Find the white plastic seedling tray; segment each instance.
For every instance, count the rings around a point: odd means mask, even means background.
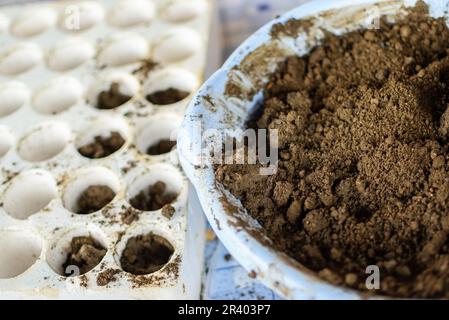
[[[176,161],[176,151],[157,156],[146,155],[146,149],[160,139],[175,139],[174,132],[181,121],[189,97],[170,105],[153,105],[144,98],[147,94],[172,88],[194,93],[201,82],[205,66],[212,4],[209,0],[103,0],[99,1],[42,2],[0,7],[0,244],[0,298],[27,298],[58,299],[71,298],[194,299],[199,297],[204,241],[204,222],[200,212],[188,214],[188,183]],[[163,268],[149,275],[134,275],[121,270],[120,257],[129,238],[151,232],[164,238],[174,247],[174,252]],[[177,194],[172,218],[167,218],[160,210],[150,212],[138,211],[138,219],[129,224],[122,221],[122,215],[131,207],[129,199],[157,181],[165,182],[168,190]],[[76,236],[91,236],[108,249],[104,258],[94,269],[80,276],[66,277],[62,266],[68,254],[71,241]],[[75,214],[77,199],[86,188],[93,185],[108,185],[116,194],[114,200],[98,212],[86,215]],[[104,159],[88,159],[79,153],[78,148],[93,141],[96,136],[106,137],[117,131],[127,142],[117,151]],[[114,109],[102,110],[95,107],[99,92],[108,89],[113,82],[120,84],[120,92],[132,96],[131,100]],[[143,67],[146,61],[157,62],[156,66],[148,72]]]

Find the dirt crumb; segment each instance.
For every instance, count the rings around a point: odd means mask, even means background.
[[[124,271],[137,275],[144,275],[156,272],[162,268],[170,259],[174,252],[173,246],[164,238],[154,234],[150,233],[145,235],[140,235],[129,239],[120,259],[121,266]]]
[[[115,192],[109,187],[105,185],[94,185],[96,186],[91,186],[84,190],[82,194],[79,196],[77,204],[77,214],[89,214],[100,210],[113,200],[115,196]]]
[[[119,132],[114,131],[107,137],[99,136],[95,136],[93,142],[83,146],[78,149],[79,153],[85,157],[93,159],[103,158],[108,156],[112,154],[121,148],[124,144],[125,140]]]
[[[131,205],[135,208],[144,211],[153,211],[161,209],[162,207],[171,203],[177,198],[177,193],[167,192],[165,182],[159,181],[154,184],[150,186],[145,190],[143,190],[130,200]]]
[[[70,251],[67,256],[66,260],[63,265],[63,269],[66,276],[82,275],[88,272],[97,266],[101,261],[107,252],[106,248],[102,245],[96,240],[89,236],[81,236],[73,238],[71,242]],[[74,270],[77,268],[79,270]]]
[[[175,213],[176,211],[174,207],[170,205],[164,205],[162,209],[162,215],[168,219],[171,219]]]
[[[449,122],[449,31],[443,18],[435,19],[429,17],[424,3],[419,1],[417,7],[410,10],[407,16],[392,24],[382,17],[379,29],[354,31],[342,36],[327,34],[322,44],[303,57],[289,57],[272,76],[265,89],[262,114],[251,127],[278,130],[280,159],[277,172],[271,176],[259,176],[258,165],[221,165],[216,168],[216,178],[241,201],[251,215],[259,221],[278,248],[316,272],[318,276],[335,284],[367,291],[365,284],[367,267],[374,264],[380,268],[380,289],[370,293],[409,298],[449,298]]]
[[[140,212],[131,207],[130,207],[121,212],[121,219],[122,223],[129,225],[130,225],[134,222],[139,220]]]
[[[106,286],[111,283],[117,281],[116,276],[118,274],[121,272],[119,269],[108,269],[99,273],[96,280],[98,286]]]

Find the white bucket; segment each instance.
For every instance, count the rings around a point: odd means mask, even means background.
[[[214,169],[211,163],[201,162],[201,156],[210,153],[212,147],[206,143],[205,148],[201,148],[201,133],[209,129],[244,128],[248,116],[256,105],[263,87],[279,62],[283,61],[286,56],[295,54],[304,55],[323,38],[323,34],[320,30],[325,29],[333,33],[342,34],[352,30],[372,26],[375,15],[387,15],[393,18],[403,13],[405,7],[416,5],[416,0],[391,0],[387,1],[359,0],[327,0],[310,2],[295,9],[270,22],[255,33],[238,48],[225,63],[203,86],[190,104],[178,138],[178,143],[181,162],[184,169],[197,191],[201,203],[210,223],[221,240],[234,257],[254,276],[286,298],[293,299],[362,299],[368,296],[359,292],[327,283],[293,259],[273,248],[272,241],[268,239],[259,223],[249,216],[239,201],[220,186],[215,179]],[[274,24],[286,22],[293,18],[298,19],[313,18],[314,24],[296,36],[271,37],[270,32]],[[449,0],[426,0],[432,16],[437,17],[444,16],[449,7]],[[238,96],[229,90],[230,83],[238,88]]]

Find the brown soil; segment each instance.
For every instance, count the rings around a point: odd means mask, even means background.
[[[100,210],[113,200],[115,196],[115,192],[109,187],[104,185],[97,185],[95,186],[91,186],[86,189],[79,197],[77,205],[78,208],[77,213],[80,214],[89,214]]]
[[[122,223],[129,225],[133,223],[134,222],[139,220],[140,211],[137,210],[131,207],[129,207],[121,213],[121,219]]]
[[[176,211],[174,207],[170,205],[165,205],[162,209],[162,215],[168,219],[171,219],[175,213]]]
[[[176,141],[172,141],[170,140],[164,139],[155,144],[150,146],[147,150],[147,154],[152,156],[164,154],[169,153],[176,145]]]
[[[173,202],[177,198],[177,194],[169,192],[166,192],[166,183],[159,181],[155,183],[155,184],[140,192],[134,197],[130,201],[131,205],[135,208],[144,211],[153,211],[161,209],[164,206]]]
[[[101,261],[105,255],[107,251],[100,243],[91,237],[83,236],[73,238],[71,242],[71,249],[67,256],[67,258],[63,265],[64,274],[67,276],[72,276],[85,274],[97,266]],[[73,273],[73,266],[79,268],[79,273]]]
[[[120,84],[115,82],[111,84],[111,85],[109,90],[100,92],[98,96],[97,107],[99,109],[113,109],[118,107],[131,100],[132,96],[125,95],[120,92]]]
[[[125,140],[120,133],[113,131],[108,137],[98,136],[94,137],[94,141],[93,142],[83,146],[78,149],[79,153],[85,157],[93,159],[103,158],[108,156],[112,154],[121,148],[124,144]]]
[[[135,74],[143,76],[143,78],[147,77],[149,73],[158,67],[158,63],[154,62],[151,60],[149,60],[147,59],[142,61],[140,67],[133,71],[133,74]]]
[[[402,297],[449,298],[449,31],[443,19],[428,18],[426,6],[420,3],[407,17],[393,25],[382,20],[380,30],[356,31],[341,37],[327,34],[324,42],[307,56],[287,58],[265,88],[263,113],[254,126],[258,128],[277,129],[279,134],[279,161],[277,174],[270,176],[260,176],[258,166],[244,165],[226,165],[217,167],[216,176],[244,205],[252,216],[258,220],[279,249],[286,252],[327,281],[365,291],[367,265],[377,265],[380,269],[380,289],[372,293]]]
[[[175,103],[180,101],[184,99],[191,94],[190,93],[190,92],[185,91],[176,89],[174,88],[170,88],[165,90],[155,92],[146,96],[146,99],[150,102],[156,105],[166,105]]]
[[[116,277],[121,271],[117,269],[108,269],[99,273],[96,280],[98,286],[106,286],[111,283],[117,281],[117,277]]]
[[[170,259],[174,251],[173,247],[167,240],[160,236],[150,233],[145,235],[140,235],[129,239],[120,259],[121,266],[124,271],[137,275],[143,275],[155,272],[161,269]]]

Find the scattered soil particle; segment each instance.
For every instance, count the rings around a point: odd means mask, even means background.
[[[140,67],[132,72],[135,74],[141,75],[146,78],[150,72],[154,70],[158,65],[159,64],[151,60],[149,60],[147,59],[142,61]]]
[[[103,158],[108,156],[112,154],[121,148],[124,144],[125,140],[119,132],[114,131],[107,137],[99,136],[95,136],[93,142],[83,146],[78,149],[79,153],[85,157],[93,159]]]
[[[17,176],[20,172],[15,172],[5,169],[3,169],[4,179],[3,184],[6,185],[8,183]]]
[[[140,212],[131,207],[129,207],[121,213],[121,219],[122,223],[129,225],[136,221],[140,220],[139,219]]]
[[[113,200],[115,196],[115,192],[109,187],[104,185],[89,186],[78,198],[77,208],[78,208],[76,213],[81,214],[88,214],[99,211]]]
[[[88,286],[88,279],[86,275],[81,275],[79,279],[80,279],[80,286],[84,288],[87,288]]]
[[[146,96],[146,99],[150,102],[156,105],[166,105],[175,103],[180,101],[184,99],[190,95],[190,92],[177,89],[173,88],[169,88],[167,89],[162,91],[158,91],[150,94]]]
[[[101,261],[105,255],[107,251],[98,241],[89,236],[80,236],[72,239],[70,251],[67,256],[66,260],[63,265],[63,269],[66,276],[77,275],[82,275],[88,272],[97,266]],[[73,274],[72,266],[79,268],[79,273],[75,272],[75,274]]]
[[[122,271],[118,269],[108,269],[99,273],[96,281],[98,286],[106,286],[112,282],[114,282],[118,279],[116,279],[116,275],[120,273]]]
[[[216,168],[216,178],[240,200],[251,215],[259,221],[276,246],[331,283],[366,291],[367,266],[376,264],[380,269],[380,289],[371,293],[410,298],[449,298],[449,130],[449,31],[443,18],[430,18],[422,1],[406,15],[392,25],[382,18],[379,30],[358,30],[339,37],[328,33],[321,44],[304,57],[288,57],[273,76],[264,91],[263,113],[250,127],[278,129],[279,162],[276,174],[271,176],[259,176],[259,165],[223,165]]]
[[[170,205],[165,205],[162,209],[162,215],[168,219],[171,219],[175,213],[176,211],[174,207]]]
[[[109,90],[100,92],[98,96],[97,107],[99,109],[113,109],[118,107],[129,101],[132,97],[124,94],[120,92],[120,84],[115,82],[111,84],[111,85]]]
[[[139,162],[134,160],[130,160],[128,161],[126,166],[121,169],[123,170],[121,170],[123,174],[127,174],[129,171],[133,169],[137,166]]]
[[[147,150],[147,154],[150,155],[154,156],[169,153],[176,145],[176,141],[168,140],[169,139],[164,139],[159,141],[155,144],[150,146]]]
[[[233,258],[232,257],[229,253],[224,255],[224,259],[225,261],[229,261]]]
[[[155,234],[149,233],[150,234],[136,236],[129,239],[120,259],[121,266],[124,271],[137,275],[144,275],[156,272],[162,268],[170,259],[174,251],[173,246],[164,238]]]
[[[166,183],[159,181],[155,183],[155,184],[140,192],[133,198],[129,201],[134,208],[144,211],[153,211],[161,209],[164,206],[173,202],[177,198],[177,194],[166,191]]]

